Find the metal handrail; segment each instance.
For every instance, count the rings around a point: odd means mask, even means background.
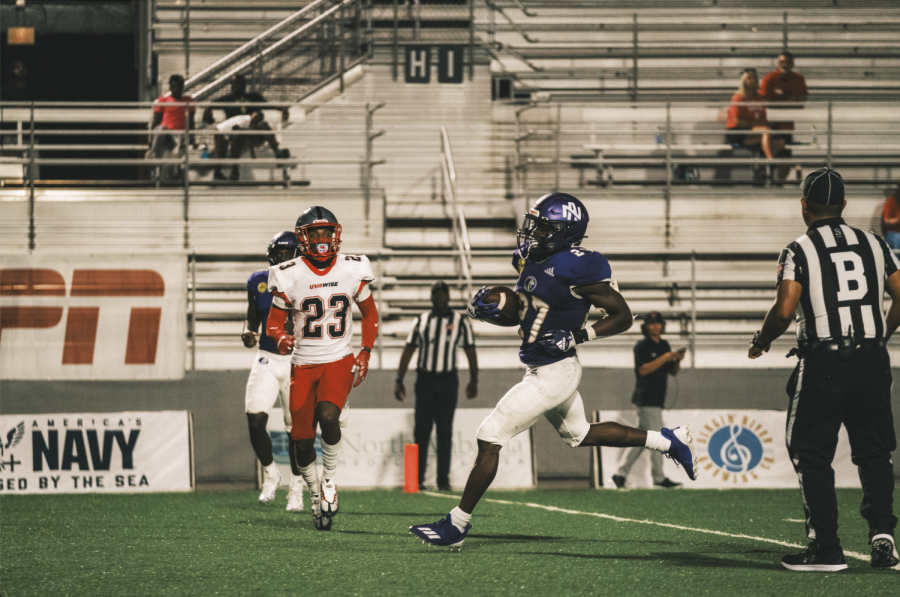
[[[504,11],[502,7],[498,6],[490,0],[484,0],[489,9],[498,13],[506,20],[515,31],[521,35],[523,39],[530,43],[539,43],[539,40],[530,37],[523,27],[519,25]],[[523,7],[523,12],[527,13]]]
[[[193,94],[195,98],[200,98],[218,87],[226,81],[243,70],[259,61],[264,57],[273,52],[278,48],[292,39],[307,31],[335,13],[342,10],[346,6],[359,0],[337,0],[338,4],[325,11],[305,24],[248,60],[231,69],[211,83],[202,88]]]
[[[340,165],[351,167],[362,165],[370,174],[372,166],[384,161],[374,159],[371,149],[372,140],[381,134],[372,132],[373,114],[382,104],[373,109],[367,104],[352,103],[342,104],[337,108],[365,108],[368,127],[363,131],[348,128],[350,134],[365,135],[368,151],[365,161],[358,159],[302,159],[297,157],[219,158],[212,156],[206,158],[189,142],[196,137],[275,135],[281,133],[278,129],[223,131],[213,128],[196,128],[189,130],[148,130],[150,109],[156,102],[114,102],[92,103],[64,102],[0,102],[0,122],[15,124],[14,130],[0,130],[0,135],[14,137],[15,142],[3,146],[9,151],[22,152],[22,156],[0,156],[0,164],[14,164],[23,166],[21,176],[8,176],[14,185],[25,185],[29,205],[29,250],[36,248],[35,203],[35,182],[38,177],[38,165],[60,166],[147,167],[180,166],[184,172],[166,183],[160,179],[141,181],[148,185],[176,184],[183,186],[185,249],[190,247],[188,212],[191,199],[191,187],[210,181],[191,181],[187,172],[236,165],[272,166],[282,169],[282,180],[250,181],[254,184],[270,186],[275,184],[290,188],[292,184],[307,185],[307,181],[292,181],[290,168],[302,165]],[[181,140],[182,154],[160,157],[136,157],[141,151],[141,145],[107,143],[94,145],[83,143],[39,144],[35,138],[53,136],[90,138],[104,135],[149,138],[159,135],[173,135]],[[114,130],[37,128],[38,123],[52,125],[56,122],[75,122],[89,126],[96,122],[116,124],[122,127]],[[105,158],[83,157],[45,157],[61,151],[82,152],[122,151],[125,157]],[[169,105],[222,108],[235,106],[220,102],[173,102]],[[372,176],[368,175],[360,183],[366,194],[366,215],[368,215],[368,198],[371,194]],[[132,107],[135,114],[143,114],[146,118],[138,120],[128,109],[109,114],[102,109],[91,109],[89,108]],[[308,111],[324,104],[304,103],[301,109]],[[277,104],[256,104],[265,109],[278,109]],[[38,149],[46,155],[38,157]]]
[[[185,89],[188,89],[209,74],[219,69],[224,65],[230,63],[249,50],[256,50],[257,44],[273,35],[277,32],[291,24],[307,13],[317,8],[321,5],[332,0],[316,0],[303,8],[297,11],[283,20],[228,54],[189,78],[185,82]]]
[[[447,128],[443,125],[440,129],[441,137],[441,165],[444,190],[450,194],[452,216],[454,245],[459,251],[459,258],[460,276],[470,284],[472,279],[471,258],[471,244],[469,240],[464,211],[462,207],[458,202],[456,187],[457,183],[456,171]]]

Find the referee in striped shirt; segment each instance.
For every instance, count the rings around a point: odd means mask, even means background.
[[[451,490],[449,477],[451,457],[453,416],[458,400],[457,347],[461,344],[468,360],[470,372],[466,395],[469,400],[477,397],[478,366],[473,333],[468,318],[449,308],[449,287],[444,281],[434,283],[431,292],[432,310],[424,313],[416,319],[401,357],[395,385],[395,397],[402,402],[406,394],[403,380],[413,354],[418,348],[414,438],[419,447],[419,486],[423,485],[427,460],[427,450],[433,425],[437,432],[437,481],[439,490]]]
[[[897,447],[890,404],[892,379],[886,343],[900,323],[900,262],[880,237],[848,226],[840,216],[845,206],[843,181],[837,172],[824,167],[809,174],[803,183],[802,214],[809,229],[780,254],[777,271],[777,298],[751,343],[748,357],[756,359],[769,349],[771,342],[785,332],[796,312],[799,362],[788,383],[789,404],[786,431],[787,448],[799,478],[809,545],[803,552],[781,558],[784,568],[800,571],[839,571],[847,568],[837,533],[838,512],[832,463],[842,422],[850,438],[853,463],[857,466],[864,494],[860,512],[868,523],[872,568],[890,568],[899,562],[893,535],[897,520],[892,511],[893,469],[890,453]],[[893,300],[885,316],[882,303],[885,289]]]

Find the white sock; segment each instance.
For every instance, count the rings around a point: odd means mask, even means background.
[[[273,459],[273,462],[269,465],[263,468],[266,476],[273,479],[278,478],[279,472],[278,468],[276,464]]]
[[[302,492],[302,484],[305,480],[302,475],[296,475],[292,474],[290,482],[290,492]]]
[[[323,478],[331,480],[336,476],[336,469],[341,448],[341,441],[339,440],[336,444],[330,445],[323,441],[321,443],[323,462]]]
[[[463,512],[457,505],[450,513],[451,521],[456,528],[462,532],[465,531],[466,526],[470,523],[472,514]]]
[[[648,449],[654,450],[665,453],[671,448],[671,441],[665,438],[660,432],[648,430],[645,446]]]
[[[319,500],[320,490],[320,485],[317,468],[315,462],[305,467],[298,467],[301,473],[302,478],[305,480],[310,490],[312,500],[315,502]]]

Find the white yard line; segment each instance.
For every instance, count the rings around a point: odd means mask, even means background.
[[[713,530],[690,527],[647,520],[630,519],[601,513],[577,511],[539,504],[518,502],[494,499],[484,499],[483,501],[507,505],[514,505],[523,506],[561,513],[590,516],[622,522],[627,522],[650,525],[735,538],[746,539],[770,543],[790,548],[801,549],[805,546],[763,537],[740,534],[736,534]],[[844,550],[844,556],[870,562],[870,555]],[[446,498],[459,499],[459,495],[446,494],[423,491],[423,495]]]

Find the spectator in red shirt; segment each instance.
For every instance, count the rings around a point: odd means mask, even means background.
[[[794,55],[785,49],[778,57],[776,61],[777,69],[767,74],[763,79],[760,86],[760,94],[767,103],[786,102],[802,103],[806,100],[808,93],[804,77],[793,71],[794,63]],[[773,122],[772,127],[777,130],[794,130],[794,122]],[[791,166],[785,164],[778,167],[779,180],[784,180]],[[791,144],[793,140],[792,134],[778,135],[787,144]],[[791,156],[790,150],[784,150],[783,156]]]
[[[764,155],[770,159],[783,149],[785,141],[762,131],[768,131],[772,128],[767,120],[766,109],[762,104],[763,100],[758,92],[758,77],[755,69],[747,68],[742,71],[739,87],[731,99],[732,103],[729,108],[726,128],[730,131],[748,130],[759,131],[755,134],[745,134],[733,132],[726,135],[727,142],[733,145],[755,150],[761,150]],[[757,177],[765,176],[765,166],[757,168]],[[754,105],[736,105],[739,103],[750,104],[761,103],[758,107]]]
[[[152,129],[160,131],[177,131],[177,134],[155,134],[151,140],[150,148],[146,155],[147,158],[161,158],[165,152],[178,150],[184,137],[182,131],[194,129],[194,122],[195,108],[192,96],[184,94],[184,77],[174,73],[169,79],[170,93],[160,97],[154,105]],[[168,105],[187,102],[188,106],[180,105]]]
[[[900,249],[900,179],[893,194],[887,198],[883,207],[882,224],[882,230],[884,238],[887,243],[892,249],[896,250]]]
[[[760,86],[760,95],[764,97],[767,102],[776,102],[787,101],[802,102],[806,100],[808,93],[804,77],[798,73],[793,72],[794,62],[794,56],[788,51],[783,51],[776,61],[777,69],[767,74],[763,79]]]

